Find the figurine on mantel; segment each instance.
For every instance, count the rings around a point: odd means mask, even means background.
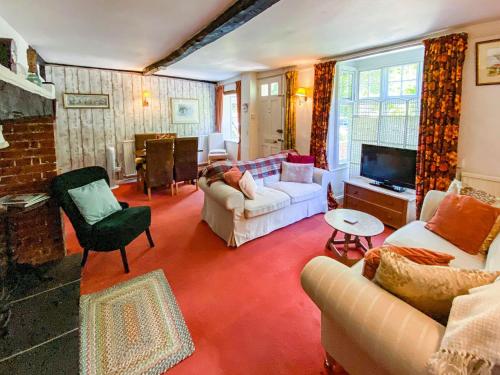
[[[37,56],[37,52],[31,47],[29,47],[27,51],[28,71],[27,80],[39,86],[42,86],[42,82],[39,76],[38,75]]]

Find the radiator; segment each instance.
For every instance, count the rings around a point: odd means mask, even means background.
[[[123,153],[124,165],[123,172],[125,178],[131,176],[136,175],[135,160],[135,140],[123,140]]]

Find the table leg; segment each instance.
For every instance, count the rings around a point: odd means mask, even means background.
[[[351,235],[349,234],[345,234],[344,245],[345,256],[347,256],[349,248],[349,244],[351,243]]]
[[[365,237],[368,245],[368,249],[371,249],[373,247],[371,239],[371,237],[367,236],[369,237]]]
[[[327,249],[330,250],[332,249],[332,245],[334,244],[335,238],[338,232],[337,228],[336,230],[335,228],[331,236],[328,240],[326,246]]]

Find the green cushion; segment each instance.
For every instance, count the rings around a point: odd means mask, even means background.
[[[93,243],[91,249],[99,251],[107,251],[114,250],[127,245],[135,238],[149,227],[151,222],[151,212],[149,207],[143,206],[138,207],[132,207],[112,214],[101,221],[93,225],[92,230],[92,239]]]
[[[104,179],[101,179],[79,187],[67,190],[70,196],[85,220],[88,224],[92,225],[102,220],[112,214],[122,209],[119,203],[111,191],[107,183]]]

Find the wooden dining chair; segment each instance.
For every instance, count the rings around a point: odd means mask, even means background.
[[[145,159],[144,157],[137,156],[137,152],[139,152],[145,149],[145,142],[148,140],[152,140],[157,138],[157,133],[138,133],[134,135],[135,141],[135,149],[136,153],[135,162],[137,174],[137,189],[139,190],[144,189],[144,179],[145,171],[144,167]]]
[[[146,140],[146,159],[144,179],[147,189],[148,199],[151,200],[151,189],[156,187],[165,186],[170,187],[172,196],[174,193],[174,139],[155,139],[155,140]]]
[[[184,137],[175,139],[174,160],[174,177],[176,189],[177,191],[179,182],[192,181],[196,183],[196,190],[198,190],[197,180],[198,174],[198,137]]]

